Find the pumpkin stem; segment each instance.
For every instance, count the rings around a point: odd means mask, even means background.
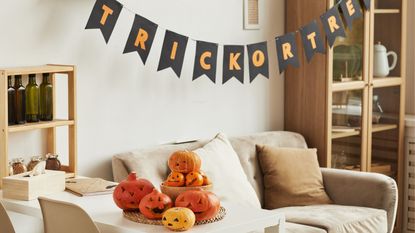
[[[127,180],[129,181],[133,181],[137,179],[137,176],[135,171],[133,171],[128,175]]]

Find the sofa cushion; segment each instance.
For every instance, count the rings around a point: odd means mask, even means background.
[[[290,206],[294,206],[320,204],[328,204],[332,203],[324,189],[323,181],[317,158],[316,149],[281,148],[263,145],[263,146],[258,145],[258,157],[264,176],[264,207],[268,209],[272,209]]]
[[[220,133],[213,139],[201,148],[194,150],[195,153],[198,154],[202,162],[201,168],[211,180],[213,184],[213,192],[223,201],[228,201],[239,204],[252,206],[257,208],[261,208],[261,205],[253,187],[250,184],[236,154],[227,138],[224,134]]]
[[[285,225],[285,233],[326,233],[328,232],[320,228],[316,227],[309,226],[301,224],[286,222]]]
[[[238,154],[240,162],[247,176],[248,180],[251,184],[255,190],[263,206],[263,191],[264,189],[262,172],[259,165],[257,157],[256,146],[258,144],[280,147],[307,148],[307,145],[303,136],[297,133],[290,132],[284,131],[272,131],[270,132],[265,132],[257,133],[246,136],[237,137],[233,137],[229,138],[229,140],[236,153]]]
[[[386,211],[378,209],[362,207],[335,205],[313,205],[309,206],[288,207],[272,210],[280,213],[284,213],[286,217],[286,221],[294,223],[307,225],[323,229],[330,233],[386,233],[388,229]]]

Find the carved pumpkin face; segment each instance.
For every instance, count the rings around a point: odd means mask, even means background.
[[[162,219],[162,223],[163,225],[171,230],[176,231],[184,231],[189,229],[194,225],[195,221],[195,216],[193,212],[190,209],[186,208],[179,207],[175,207],[168,210],[164,213]]]
[[[189,151],[175,151],[170,157],[168,163],[168,165],[171,170],[176,172],[187,173],[194,171],[199,171],[201,166],[201,161],[199,157],[196,153]]]
[[[203,184],[202,184],[203,186],[212,184],[211,180],[210,180],[206,174],[207,173],[202,172],[204,171],[200,171],[198,172],[202,175],[203,179]]]
[[[201,186],[203,183],[203,176],[198,172],[191,172],[186,175],[186,186],[194,187],[199,186]]]
[[[146,218],[151,219],[161,219],[163,214],[167,209],[171,208],[173,204],[172,201],[169,196],[166,195],[162,193],[155,189],[153,189],[153,191],[142,199],[139,206],[140,211]]]
[[[218,197],[214,194],[208,191],[198,190],[190,190],[182,193],[176,198],[175,205],[177,207],[185,207],[191,209],[195,214],[197,221],[206,220],[210,219],[216,216],[219,211],[220,207],[220,201]]]
[[[185,178],[183,174],[179,172],[171,172],[168,177],[166,181],[163,183],[167,186],[178,187],[184,186],[185,182]]]
[[[130,210],[139,209],[139,204],[142,198],[146,195],[152,192],[154,188],[153,184],[149,181],[145,179],[137,179],[135,172],[131,172],[128,176],[127,179],[119,183],[115,189],[113,193],[113,199],[118,207],[124,210]]]

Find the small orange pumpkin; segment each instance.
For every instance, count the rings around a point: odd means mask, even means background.
[[[190,209],[181,207],[176,207],[168,210],[163,214],[162,223],[164,226],[173,231],[185,231],[189,229],[194,225],[195,221],[195,215]]]
[[[191,151],[175,151],[170,157],[168,163],[168,165],[171,170],[176,172],[187,173],[194,171],[199,171],[201,166],[201,161],[198,155],[195,153]]]
[[[147,218],[150,219],[161,219],[164,212],[170,208],[172,207],[173,203],[169,196],[166,195],[160,192],[156,189],[153,189],[153,191],[145,196],[144,196],[139,205],[140,212]]]
[[[184,186],[185,182],[185,177],[182,173],[173,171],[173,172],[170,173],[167,179],[164,183],[164,185],[174,187],[179,187]]]
[[[202,175],[203,179],[203,184],[202,184],[203,186],[212,184],[211,180],[209,178],[206,174],[205,172],[201,171],[198,172]]]
[[[186,176],[186,186],[194,187],[201,186],[203,183],[203,176],[198,172],[193,171],[193,172],[188,173]]]

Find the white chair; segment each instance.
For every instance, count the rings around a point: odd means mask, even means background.
[[[70,203],[39,197],[38,200],[40,204],[42,212],[44,225],[44,229],[45,233],[100,233],[98,228],[93,221],[89,215],[80,207],[71,203]]]
[[[15,233],[15,232],[14,228],[10,219],[2,202],[0,200],[0,219],[1,233]]]

